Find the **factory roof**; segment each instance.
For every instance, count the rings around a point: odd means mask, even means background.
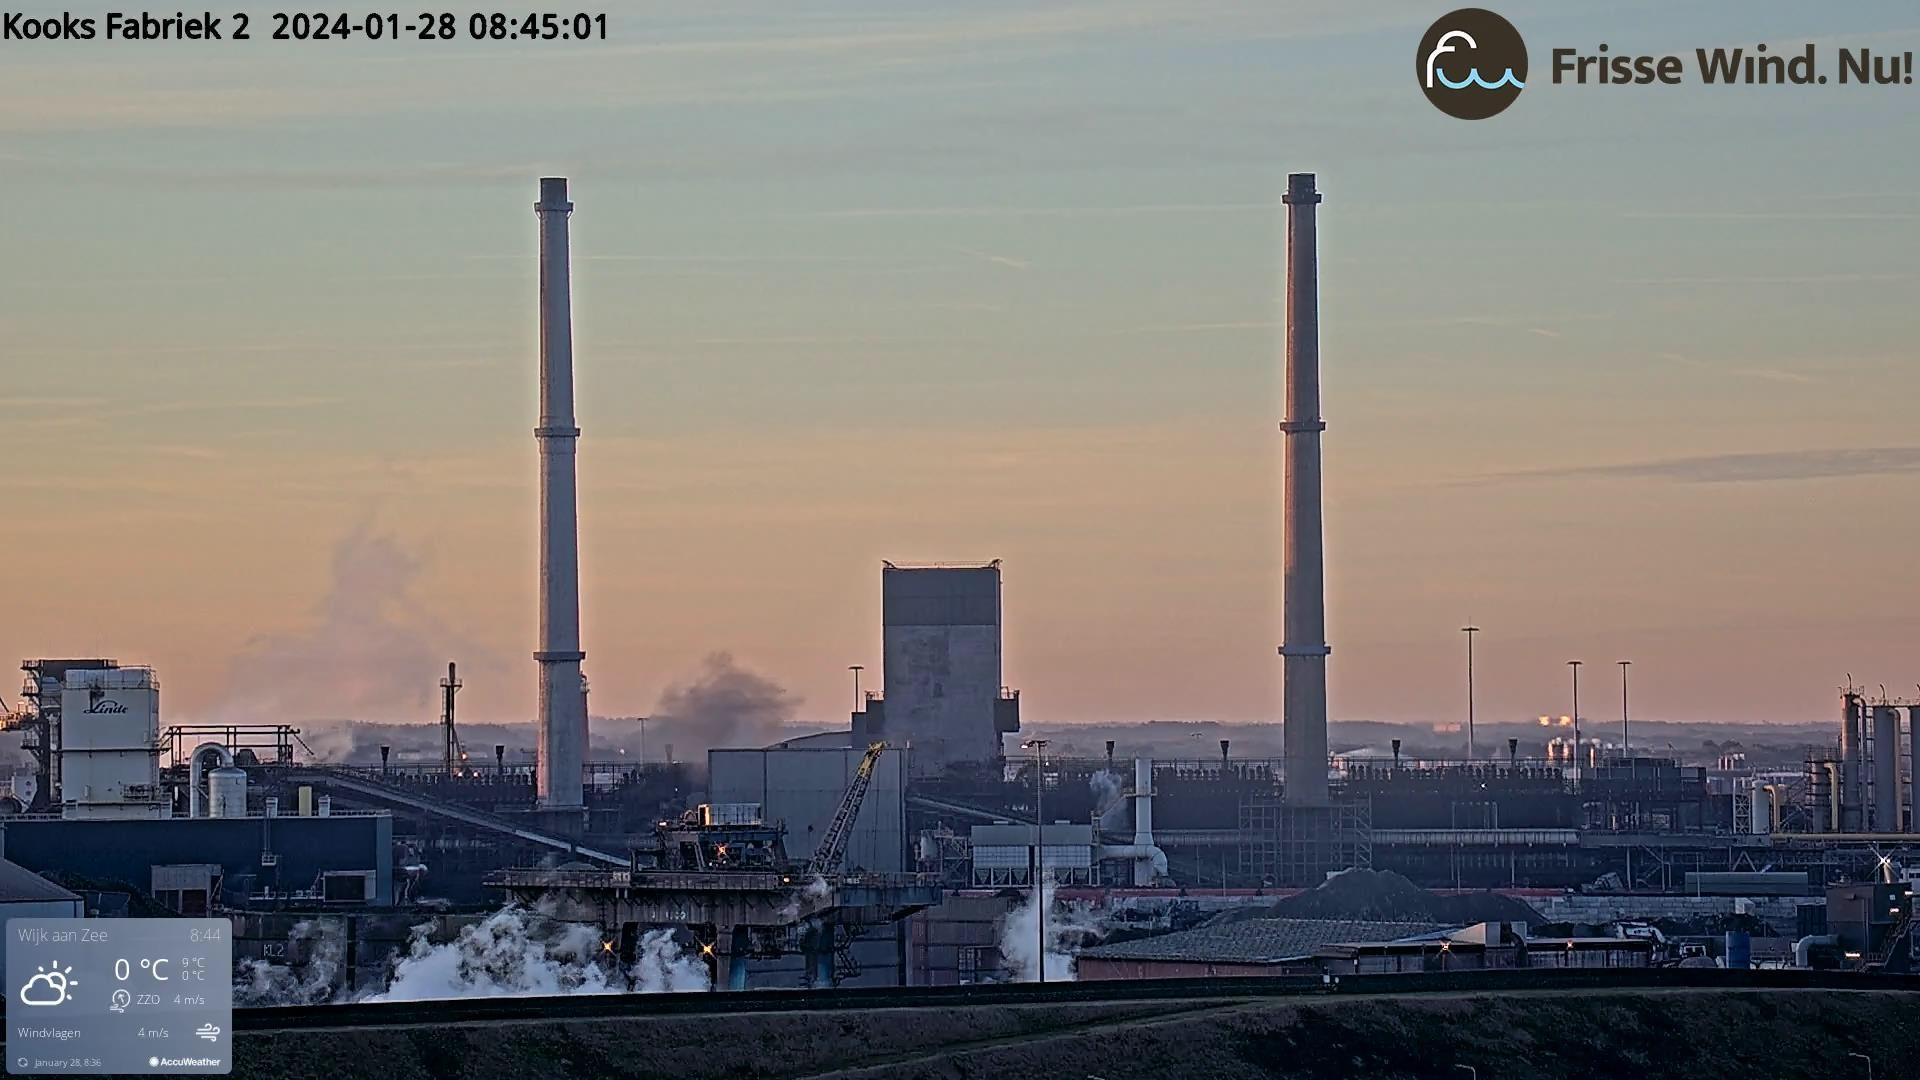
[[[1248,920],[1084,949],[1079,955],[1093,958],[1123,960],[1154,960],[1252,964],[1275,963],[1308,957],[1323,946],[1339,943],[1392,941],[1451,928],[1428,923],[1274,918]]]
[[[76,894],[11,861],[0,859],[0,903],[13,903],[31,901],[71,901],[79,899]]]

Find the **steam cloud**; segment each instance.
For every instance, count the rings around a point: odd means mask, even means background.
[[[363,524],[348,533],[333,547],[328,590],[317,609],[315,621],[304,631],[256,636],[235,659],[224,699],[211,712],[221,722],[281,721],[300,723],[329,718],[432,718],[437,680],[448,658],[458,656],[484,667],[497,666],[497,659],[442,625],[408,597],[423,564],[390,535],[376,534]],[[345,757],[352,746],[342,732],[311,732],[306,741],[326,757]]]
[[[482,997],[706,991],[711,984],[705,963],[683,951],[670,929],[649,930],[639,939],[635,963],[625,972],[602,961],[601,934],[592,926],[556,921],[518,906],[508,906],[478,922],[463,926],[452,941],[433,942],[434,922],[414,926],[407,951],[396,958],[386,988],[350,996],[342,987],[343,932],[335,920],[305,920],[290,933],[290,955],[301,958],[283,966],[262,960],[243,963],[234,976],[236,1005],[311,1005],[342,1001],[407,1001]]]
[[[1036,981],[1041,967],[1041,930],[1037,911],[1046,910],[1044,961],[1045,979],[1051,982],[1073,981],[1076,977],[1076,952],[1086,941],[1099,939],[1106,932],[1099,918],[1087,905],[1056,905],[1057,884],[1048,876],[1042,883],[1040,906],[1035,906],[1030,891],[1004,918],[998,947],[1015,981]]]

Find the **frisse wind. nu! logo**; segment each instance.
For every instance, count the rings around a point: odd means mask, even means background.
[[[1478,7],[1453,11],[1433,23],[1422,37],[1415,57],[1418,82],[1429,101],[1443,112],[1460,119],[1485,119],[1506,109],[1526,86],[1527,54],[1523,39],[1513,25],[1496,13]]]

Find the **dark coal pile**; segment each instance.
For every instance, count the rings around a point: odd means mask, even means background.
[[[1281,900],[1266,908],[1249,908],[1223,914],[1221,921],[1271,917],[1431,923],[1458,926],[1482,922],[1541,923],[1541,916],[1523,901],[1489,892],[1440,895],[1421,888],[1396,872],[1355,869],[1337,874],[1313,889]]]

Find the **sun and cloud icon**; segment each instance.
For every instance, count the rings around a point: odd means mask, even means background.
[[[19,996],[22,1003],[29,1006],[56,1006],[64,1004],[69,998],[71,989],[78,985],[78,981],[72,978],[72,967],[61,968],[56,960],[51,966],[51,970],[45,965],[40,966],[35,974],[30,977],[22,988]]]

